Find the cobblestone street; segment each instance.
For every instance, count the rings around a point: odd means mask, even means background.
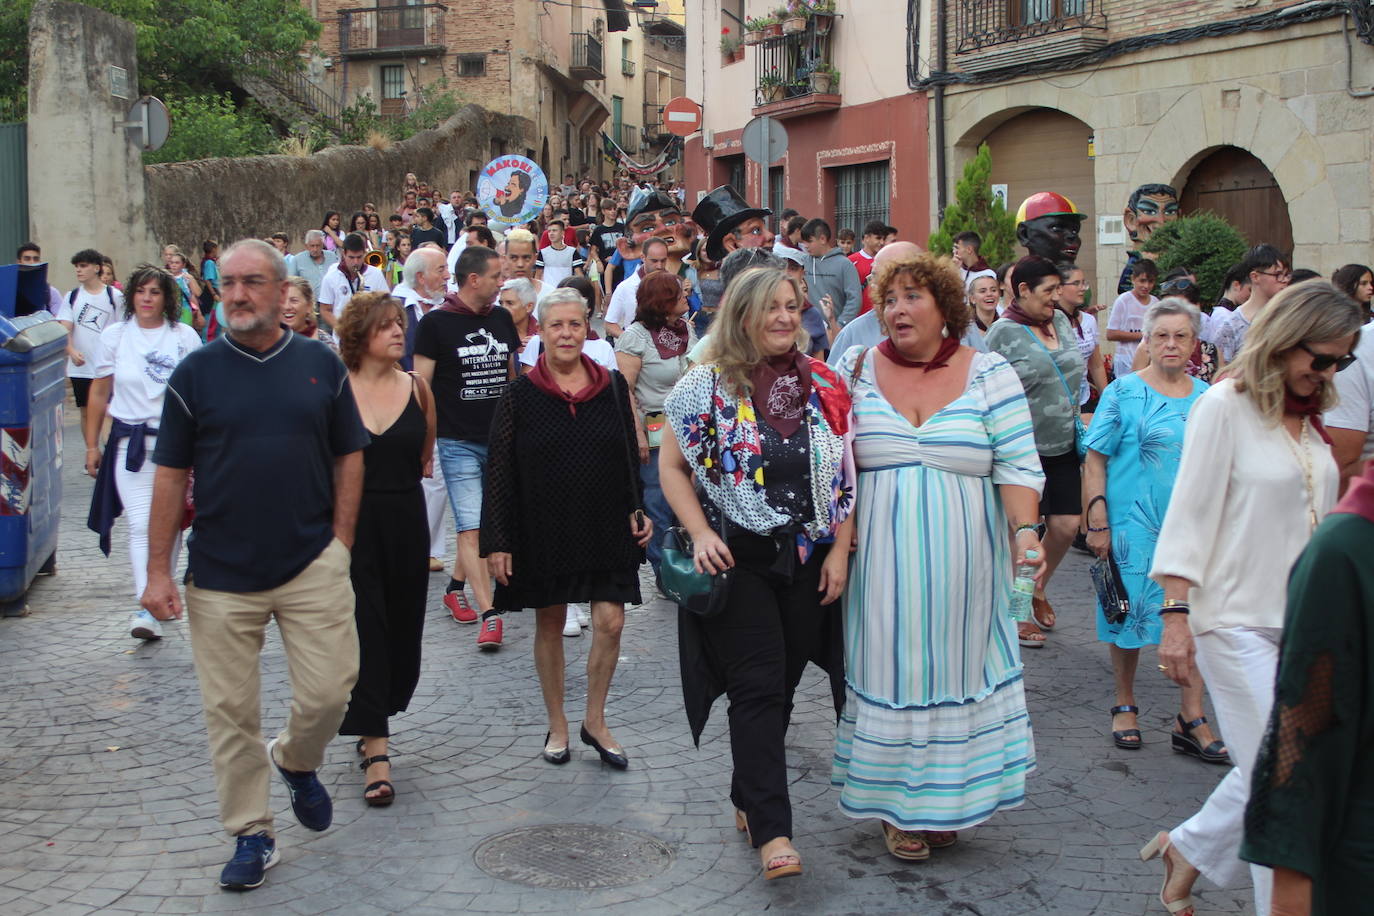
[[[718,704],[698,751],[693,746],[681,704],[674,611],[661,599],[629,610],[608,716],[632,763],[625,773],[603,767],[590,750],[575,744],[571,765],[553,768],[539,759],[545,724],[532,658],[533,613],[508,615],[503,650],[479,654],[475,627],[453,624],[439,602],[446,574],[432,574],[422,679],[410,710],[393,721],[395,805],[368,810],[351,740],[334,741],[320,776],[335,798],[335,826],[318,835],[296,825],[280,782],[272,780],[281,860],[261,889],[241,894],[221,892],[215,881],[233,846],[221,831],[185,622],[171,623],[161,642],[141,645],[127,635],[132,599],[122,520],[107,560],[84,525],[91,484],[79,467],[81,437],[67,405],[64,517],[56,577],[37,579],[29,595],[30,617],[0,620],[0,678],[7,708],[0,726],[0,907],[9,916],[97,912],[445,913],[739,913],[777,909],[804,913],[1156,914],[1161,865],[1140,863],[1136,851],[1152,834],[1190,815],[1226,771],[1171,753],[1167,733],[1178,692],[1156,675],[1152,652],[1142,658],[1139,698],[1146,746],[1138,753],[1115,749],[1110,740],[1111,673],[1106,650],[1094,639],[1086,558],[1072,552],[1050,590],[1062,621],[1044,650],[1027,652],[1027,685],[1039,762],[1024,806],[997,816],[924,864],[902,864],[886,853],[877,825],[841,816],[829,778],[833,723],[821,674],[808,670],[788,740],[798,846],[807,872],[796,880],[764,882],[756,855],[732,826],[725,703]],[[589,890],[539,887],[495,878],[479,866],[478,845],[510,830],[585,824],[627,831],[626,860],[651,852],[650,837],[667,847],[649,878],[622,886]],[[288,687],[280,642],[272,632],[264,654],[265,730],[276,731],[287,712]],[[582,667],[590,640],[567,638],[569,714],[575,732],[586,687]],[[1250,912],[1248,888],[1221,891],[1200,883],[1199,909],[1208,914]],[[622,864],[593,857],[582,861],[587,875]]]

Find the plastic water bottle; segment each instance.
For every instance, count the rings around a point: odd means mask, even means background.
[[[1040,554],[1035,550],[1026,550],[1025,561],[1016,565],[1014,579],[1012,585],[1012,597],[1010,615],[1017,622],[1029,621],[1032,617],[1032,608],[1035,586],[1034,576],[1037,565],[1034,561],[1038,560]]]

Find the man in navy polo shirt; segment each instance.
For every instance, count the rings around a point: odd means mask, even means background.
[[[279,322],[287,287],[285,260],[271,245],[250,238],[230,246],[219,263],[226,332],[179,365],[170,378],[153,459],[157,466],[149,533],[150,575],[141,605],[161,620],[182,616],[182,605],[170,573],[170,548],[182,517],[189,471],[195,468],[195,516],[186,593],[194,663],[200,684],[222,822],[238,844],[220,879],[220,887],[243,890],[259,886],[278,857],[269,802],[269,760],[287,785],[297,819],[310,830],[325,830],[332,821],[332,803],[314,773],[339,725],[357,675],[359,652],[349,568],[363,472],[362,449],[369,443],[341,361],[322,343],[294,334]],[[275,617],[287,660],[293,694],[287,726],[264,747],[260,721],[260,656],[266,624]]]

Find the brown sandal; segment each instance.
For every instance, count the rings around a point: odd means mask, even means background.
[[[1057,622],[1057,617],[1051,604],[1044,598],[1033,597],[1032,604],[1032,615],[1035,622],[1042,630],[1048,632],[1053,630]]]
[[[1046,637],[1042,630],[1032,621],[1021,621],[1017,623],[1018,644],[1023,648],[1037,649],[1044,648]]]
[[[930,846],[919,831],[904,831],[885,821],[881,821],[885,843],[888,850],[893,856],[906,861],[923,861],[931,858]]]
[[[790,852],[783,852],[772,855],[764,862],[763,871],[765,880],[773,880],[778,878],[796,876],[802,874],[802,867],[800,855],[789,845]]]
[[[927,846],[934,849],[948,848],[954,846],[957,842],[957,832],[953,831],[921,831]]]

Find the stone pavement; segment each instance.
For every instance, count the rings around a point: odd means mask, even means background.
[[[680,703],[674,612],[662,600],[629,610],[608,717],[632,760],[628,772],[611,771],[579,744],[571,764],[553,768],[539,759],[545,724],[531,653],[533,614],[507,616],[505,648],[491,655],[477,653],[475,627],[453,624],[438,602],[445,576],[433,575],[422,679],[410,710],[394,721],[396,803],[388,809],[367,809],[351,742],[336,740],[320,775],[335,797],[335,826],[318,835],[296,825],[279,781],[272,781],[282,859],[259,890],[237,895],[218,890],[215,878],[233,848],[219,827],[198,694],[184,622],[169,624],[164,641],[141,646],[126,635],[133,598],[121,523],[108,561],[83,525],[91,486],[78,467],[81,441],[68,405],[65,514],[56,576],[35,581],[29,618],[0,620],[0,679],[6,704],[0,730],[0,908],[4,913],[395,912],[427,914],[589,911],[632,914],[737,912],[984,914],[1157,914],[1160,865],[1140,863],[1136,851],[1149,836],[1191,814],[1225,772],[1170,752],[1167,731],[1178,696],[1143,658],[1139,694],[1146,747],[1134,753],[1113,748],[1108,735],[1111,675],[1106,652],[1093,638],[1086,559],[1073,553],[1050,589],[1062,621],[1045,650],[1026,653],[1028,694],[1039,760],[1026,804],[961,835],[959,845],[922,864],[901,863],[887,854],[876,825],[841,816],[828,777],[834,723],[821,676],[808,670],[789,737],[791,788],[804,877],[763,882],[757,856],[733,828],[724,702],[717,705],[699,751],[693,747]],[[548,889],[498,879],[479,869],[475,854],[483,840],[517,829],[590,824],[629,831],[628,863],[638,833],[664,843],[666,869],[638,883],[596,890]],[[289,694],[280,641],[271,634],[264,655],[265,730],[281,727]],[[567,639],[570,720],[578,722],[588,638]],[[1249,913],[1248,891],[1199,887],[1202,913]],[[624,864],[617,858],[581,863],[590,871]],[[533,831],[531,842],[557,833]]]

